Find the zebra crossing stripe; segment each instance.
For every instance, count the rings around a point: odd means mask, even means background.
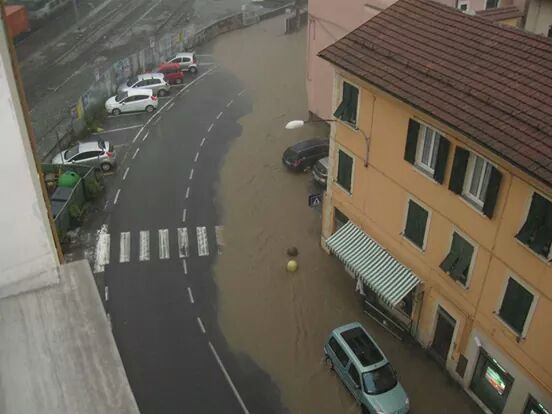
[[[188,258],[189,256],[189,244],[188,233],[187,228],[178,228],[177,231],[178,241],[179,257],[182,258]]]
[[[149,238],[150,232],[147,230],[143,231],[140,231],[140,243],[139,260],[142,261],[149,261],[150,257],[150,245]]]
[[[158,230],[159,238],[159,258],[162,259],[169,259],[169,236],[168,229],[160,229]]]
[[[120,237],[120,255],[119,259],[120,263],[125,263],[130,261],[130,232],[121,232]]]
[[[201,256],[208,256],[209,254],[208,244],[207,237],[206,227],[197,227],[196,230],[198,246],[198,255]]]
[[[108,226],[104,224],[98,232],[97,245],[96,243],[95,259],[94,272],[96,273],[103,272],[105,268],[105,265],[109,264],[110,254],[110,235],[108,232]]]
[[[223,246],[224,248],[223,230],[223,226],[215,226],[215,231],[216,241],[218,253],[219,255],[222,254]]]

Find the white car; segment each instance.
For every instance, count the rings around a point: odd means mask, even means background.
[[[109,114],[118,115],[123,112],[128,112],[145,111],[151,113],[158,107],[158,100],[157,98],[150,89],[130,89],[108,99],[105,104],[105,109]]]

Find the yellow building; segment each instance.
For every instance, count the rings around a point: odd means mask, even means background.
[[[544,414],[552,413],[552,263],[552,41],[523,32],[425,0],[401,0],[319,53],[335,67],[334,96],[335,122],[331,122],[329,173],[323,211],[322,246],[344,262],[349,273],[357,280],[357,287],[366,297],[366,311],[396,335],[411,334],[431,353],[488,413]]]

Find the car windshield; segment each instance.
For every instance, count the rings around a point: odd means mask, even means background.
[[[130,78],[127,82],[126,85],[130,87],[131,86],[138,82],[138,78],[136,77],[132,77],[134,78]]]
[[[125,92],[119,94],[117,94],[115,98],[116,102],[120,102],[128,96],[129,95]]]
[[[380,394],[390,390],[397,385],[397,381],[396,376],[390,364],[387,364],[375,370],[367,372],[363,374],[363,381],[366,394],[375,395]]]
[[[72,158],[76,155],[78,154],[78,146],[75,146],[65,151],[64,156],[65,159],[68,160]]]

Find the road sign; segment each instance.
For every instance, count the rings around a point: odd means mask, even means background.
[[[310,194],[308,198],[308,203],[309,207],[316,207],[322,204],[322,194],[318,193],[314,193],[316,194]]]

